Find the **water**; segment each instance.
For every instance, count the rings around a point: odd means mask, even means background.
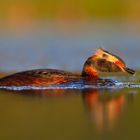
[[[99,139],[125,139],[139,138],[139,131],[140,127],[139,122],[140,113],[139,110],[140,100],[139,89],[129,89],[107,90],[90,89],[88,90],[66,90],[46,91],[11,92],[1,91],[0,98],[0,102],[1,106],[0,109],[1,113],[0,118],[0,139],[45,139],[63,139],[74,139],[83,140],[87,139],[89,140],[94,138]]]
[[[7,25],[7,23],[3,23],[5,26],[1,29],[5,31],[0,33],[0,70],[5,72],[6,71],[21,71],[29,69],[52,68],[62,69],[70,71],[81,71],[81,70],[86,59],[93,54],[97,48],[102,47],[111,52],[123,58],[126,63],[131,67],[138,69],[140,68],[140,64],[138,60],[139,60],[139,56],[140,46],[139,48],[140,40],[139,38],[140,34],[139,29],[139,25],[134,23],[134,24],[112,21],[102,21],[78,22],[74,22],[70,24],[63,22],[61,24],[56,21],[44,21],[32,21],[32,23],[23,28],[13,27]]]
[[[88,139],[89,140],[95,139],[100,140],[105,139],[109,140],[114,139],[135,139],[139,138],[139,131],[140,127],[139,122],[140,113],[139,109],[140,101],[140,90],[139,86],[135,87],[134,85],[139,85],[137,77],[136,77],[131,80],[134,84],[131,88],[127,86],[119,88],[119,86],[115,88],[100,88],[68,89],[60,88],[62,89],[44,90],[30,90],[10,91],[0,90],[0,113],[1,111],[0,120],[0,139],[22,139],[36,139],[34,140],[41,139],[43,140],[48,139],[59,139],[63,140],[67,139],[69,140],[73,139],[82,140]],[[111,79],[118,79],[122,80],[122,83],[125,83],[127,77],[129,79],[129,75],[120,76],[119,74],[115,74],[117,78],[114,78],[114,75],[110,75]]]
[[[139,122],[140,114],[140,90],[139,85],[140,73],[137,71],[136,77],[125,74],[116,73],[114,74],[103,74],[101,77],[117,80],[122,83],[134,83],[131,87],[111,88],[95,88],[71,90],[69,89],[45,90],[8,91],[0,90],[0,140],[13,140],[18,139],[22,140],[29,139],[37,140],[39,139],[44,140],[49,139],[56,140],[86,140],[84,139],[90,140],[94,139],[99,140],[138,139],[140,138],[139,134],[140,126]],[[72,71],[80,72],[84,62],[98,46],[103,45],[108,50],[123,58],[129,66],[135,69],[140,69],[139,59],[140,45],[138,25],[126,23],[101,21],[86,23],[76,23],[79,25],[72,24],[72,26],[68,24],[59,24],[52,21],[38,21],[26,26],[23,29],[18,27],[9,26],[4,23],[5,27],[1,28],[3,32],[0,33],[0,71],[6,75],[15,71],[21,71],[29,69],[48,68],[55,68]]]

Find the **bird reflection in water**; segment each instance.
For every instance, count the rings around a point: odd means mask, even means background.
[[[90,117],[93,124],[99,131],[100,129],[100,131],[113,129],[117,122],[121,116],[124,110],[127,106],[129,102],[133,100],[134,94],[127,94],[122,93],[122,94],[115,92],[117,93],[110,93],[112,91],[109,91],[109,93],[102,91],[101,90],[101,94],[98,90],[99,89],[89,89],[83,91],[83,96],[84,102],[88,111],[89,111]]]
[[[122,115],[128,104],[134,100],[135,94],[127,93],[127,90],[121,90],[111,91],[95,89],[75,90],[61,90],[55,89],[57,90],[32,90],[26,91],[28,90],[18,91],[12,91],[12,93],[20,94],[26,96],[40,97],[42,98],[46,97],[48,100],[48,97],[67,97],[76,95],[77,96],[82,96],[86,110],[87,110],[90,117],[90,119],[93,125],[97,130],[101,131],[113,129],[116,125],[119,119]]]

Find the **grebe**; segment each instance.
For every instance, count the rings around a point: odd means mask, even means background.
[[[62,71],[64,70],[46,69],[41,69],[25,71],[17,73],[4,77],[0,79],[0,87],[5,87],[3,88],[10,87],[22,87],[20,86],[40,87],[44,86],[46,87],[49,85],[58,85],[70,83],[75,81],[79,81],[81,80],[85,82],[96,83],[100,79],[98,75],[98,73],[99,71],[104,72],[127,72],[133,75],[135,72],[135,71],[127,67],[123,60],[117,56],[113,54],[112,54],[105,50],[101,48],[100,48],[96,50],[95,54],[94,54],[86,60],[85,65],[84,63],[83,69],[81,75],[75,74],[70,72]]]

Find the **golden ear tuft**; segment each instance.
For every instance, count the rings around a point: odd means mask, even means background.
[[[98,48],[97,50],[96,48],[95,55],[100,56],[102,56],[103,52],[104,54],[104,49],[102,48]]]

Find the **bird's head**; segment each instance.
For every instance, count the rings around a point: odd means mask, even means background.
[[[86,62],[85,63],[83,71],[85,68],[85,70],[89,68],[88,67],[92,68],[93,66],[94,71],[96,70],[102,72],[127,72],[133,75],[135,74],[135,71],[127,67],[127,66],[123,60],[117,56],[101,48],[100,48],[96,50],[95,54],[88,58]]]

